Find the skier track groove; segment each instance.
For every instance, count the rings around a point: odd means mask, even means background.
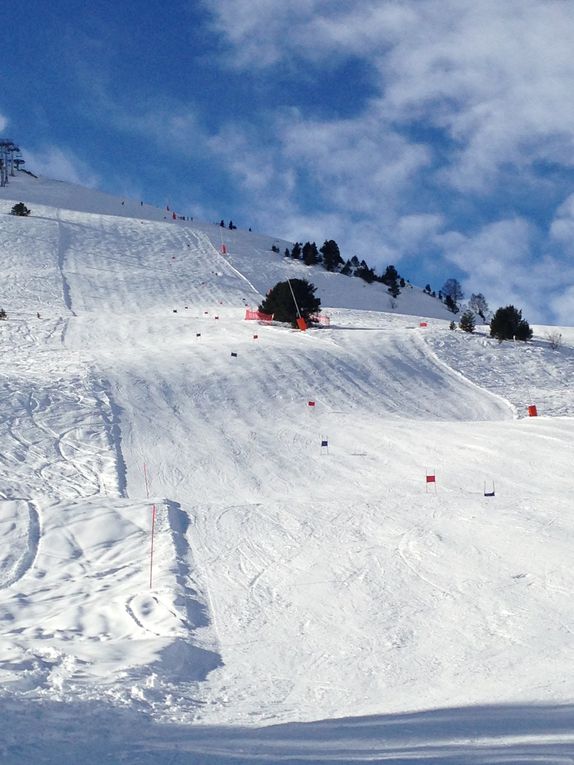
[[[16,502],[24,503],[27,508],[27,529],[25,546],[20,556],[13,566],[11,572],[2,577],[2,573],[0,570],[0,589],[6,589],[10,587],[25,576],[25,575],[33,566],[38,553],[41,531],[40,517],[38,511],[33,503],[28,500],[12,500]],[[2,511],[2,505],[0,502],[0,514]]]

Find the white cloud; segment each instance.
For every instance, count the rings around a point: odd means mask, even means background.
[[[226,61],[236,67],[268,67],[295,56],[308,60],[344,55],[369,55],[380,52],[381,42],[397,37],[408,23],[417,24],[417,14],[405,3],[392,2],[385,4],[371,0],[357,0],[351,5],[341,0],[291,0],[288,4],[275,0],[206,0],[204,4],[212,15],[215,30],[226,39],[227,46],[223,46]]]
[[[392,124],[418,121],[442,131],[453,143],[441,178],[460,190],[488,191],[501,167],[511,165],[527,170],[538,160],[574,165],[574,101],[571,87],[574,71],[571,42],[574,37],[574,15],[569,4],[559,0],[480,0],[411,0],[382,3],[371,0],[357,0],[350,6],[337,0],[295,0],[289,4],[273,0],[212,0],[209,4],[219,33],[225,37],[226,56],[238,67],[265,68],[281,62],[294,66],[308,60],[325,66],[346,56],[360,57],[372,72],[371,84],[378,90],[378,109],[371,105],[371,116]]]
[[[549,304],[553,319],[556,325],[563,326],[572,326],[574,323],[574,285],[564,289],[557,295],[552,297]]]
[[[376,215],[388,219],[389,208],[394,208],[394,201],[414,179],[419,171],[430,164],[431,158],[429,149],[423,145],[409,142],[371,114],[367,113],[361,117],[351,120],[320,121],[303,119],[294,115],[280,128],[277,136],[284,161],[311,176],[322,196],[332,206],[350,213]]]
[[[429,247],[429,245],[434,243],[441,230],[445,224],[444,216],[436,214],[411,214],[403,216],[398,220],[394,229],[394,237],[400,250],[407,253],[416,253]]]
[[[0,113],[0,131],[4,131],[6,128],[8,124],[8,118],[4,116],[4,115]]]
[[[290,0],[289,4],[274,0],[204,0],[204,4],[212,16],[214,30],[217,36],[223,38],[225,43],[221,45],[224,59],[232,66],[237,67],[250,66],[265,67],[277,64],[286,53],[286,41],[283,37],[291,30],[299,30],[318,12],[329,3],[324,0]]]
[[[45,146],[38,150],[32,150],[22,146],[22,152],[26,159],[26,168],[36,174],[46,176],[58,180],[66,181],[90,187],[96,187],[100,183],[100,179],[87,163],[79,158],[69,149],[65,150],[56,146]]]
[[[486,225],[470,236],[455,232],[437,236],[434,241],[442,248],[445,258],[463,272],[462,286],[467,296],[472,292],[481,292],[486,295],[491,307],[513,304],[522,309],[527,320],[542,322],[548,315],[549,297],[557,288],[557,274],[561,271],[565,276],[570,269],[564,269],[564,264],[551,255],[535,256],[542,233],[528,221],[521,218],[513,218]],[[568,273],[569,278],[574,280],[574,273]]]
[[[570,255],[574,255],[574,194],[572,194],[560,205],[550,227],[550,234],[551,240],[559,245],[564,251]]]

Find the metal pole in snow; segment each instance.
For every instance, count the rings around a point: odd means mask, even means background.
[[[296,308],[298,315],[299,318],[302,318],[294,293],[291,283],[289,279],[287,279]]]

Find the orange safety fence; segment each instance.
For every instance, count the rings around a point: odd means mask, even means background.
[[[245,316],[245,320],[250,320],[269,321],[269,322],[273,320],[273,315],[266,314],[259,311],[246,308]]]
[[[325,326],[330,326],[330,317],[325,315],[319,314],[321,315],[314,315],[310,317],[310,321],[313,323],[318,323]]]

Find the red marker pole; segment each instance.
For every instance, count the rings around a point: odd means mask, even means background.
[[[432,484],[434,486],[434,490],[435,494],[437,492],[436,481],[436,472],[432,473],[432,474],[427,471],[426,474],[426,491],[428,494],[429,488],[429,484]]]

